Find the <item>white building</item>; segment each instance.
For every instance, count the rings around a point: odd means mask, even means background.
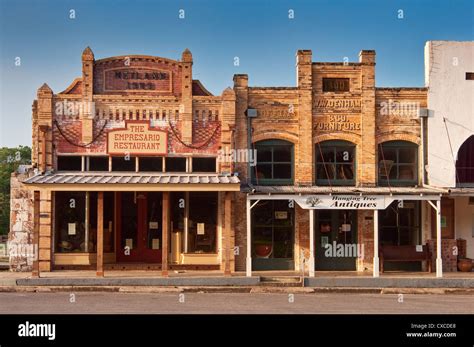
[[[463,42],[449,41],[428,41],[425,46],[425,83],[428,88],[428,106],[430,113],[427,122],[427,181],[429,185],[449,188],[451,192],[449,197],[442,199],[442,213],[443,239],[457,239],[461,238],[467,240],[467,257],[474,258],[474,41]]]

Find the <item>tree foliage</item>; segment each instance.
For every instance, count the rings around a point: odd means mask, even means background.
[[[10,218],[10,181],[11,173],[17,170],[18,166],[22,164],[31,164],[31,148],[27,146],[20,146],[15,148],[10,148],[4,147],[0,148],[0,234],[7,234],[9,230]]]

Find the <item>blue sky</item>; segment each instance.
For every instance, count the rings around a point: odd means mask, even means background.
[[[31,105],[37,90],[45,81],[56,93],[64,90],[74,78],[81,76],[81,54],[86,45],[91,47],[97,59],[115,55],[144,54],[179,59],[183,50],[188,47],[192,52],[194,60],[193,73],[212,93],[219,94],[232,83],[233,73],[248,73],[250,86],[295,86],[295,53],[297,49],[312,49],[314,61],[342,61],[346,56],[351,61],[357,61],[360,49],[376,49],[377,55],[376,86],[424,86],[423,46],[427,40],[474,40],[474,0],[437,0],[329,1],[311,0],[267,1],[249,0],[229,1],[194,0],[190,1],[170,0],[103,1],[0,0],[0,146],[31,145]],[[70,9],[75,9],[76,19],[69,19]],[[179,19],[179,9],[185,10],[185,19]],[[294,19],[287,18],[289,9],[294,10]],[[21,66],[15,66],[15,57],[21,57]],[[234,67],[234,57],[239,57],[240,65]],[[399,10],[403,10],[403,19],[398,18]]]

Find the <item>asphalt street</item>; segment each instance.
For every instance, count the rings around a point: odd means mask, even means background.
[[[251,314],[255,313],[280,314],[303,314],[307,313],[316,314],[381,314],[385,313],[402,314],[417,314],[430,313],[435,314],[474,313],[474,295],[405,294],[401,296],[396,294],[343,294],[339,293],[295,294],[243,293],[145,293],[57,292],[55,293],[0,293],[0,314],[29,314],[33,313],[54,314],[70,314],[109,313],[113,314],[130,313],[176,314],[184,313],[191,314]]]

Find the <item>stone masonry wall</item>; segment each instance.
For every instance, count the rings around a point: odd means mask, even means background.
[[[11,196],[10,231],[8,239],[8,247],[10,266],[11,271],[31,271],[33,262],[34,254],[32,251],[34,225],[33,220],[33,193],[26,188],[21,182],[28,176],[24,174],[13,173],[11,177]]]

